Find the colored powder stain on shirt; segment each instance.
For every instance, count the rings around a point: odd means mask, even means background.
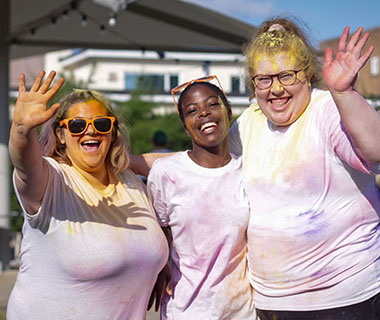
[[[73,235],[73,231],[72,227],[70,223],[68,223],[67,226],[66,230],[67,234],[72,235]]]

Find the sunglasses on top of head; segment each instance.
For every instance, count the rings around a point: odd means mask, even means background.
[[[64,119],[59,122],[59,127],[65,126],[69,132],[73,135],[79,135],[84,133],[87,129],[89,124],[91,124],[94,131],[100,134],[107,134],[111,132],[114,126],[115,121],[115,117],[107,116],[102,117],[98,117],[89,119],[85,118],[70,118]]]
[[[194,83],[201,82],[208,82],[213,80],[216,79],[218,83],[219,87],[223,93],[224,94],[225,94],[223,89],[220,83],[218,78],[214,75],[209,75],[211,76],[207,76],[195,79],[184,83],[177,86],[170,90],[178,113],[180,113],[178,103],[175,97],[175,94],[185,89],[189,86]]]

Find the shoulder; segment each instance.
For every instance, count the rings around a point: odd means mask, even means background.
[[[154,171],[169,171],[173,170],[173,166],[176,167],[180,165],[183,162],[186,155],[187,151],[183,151],[181,152],[177,152],[172,155],[166,157],[160,158],[154,161],[152,167],[151,172]]]
[[[315,114],[317,114],[320,119],[322,125],[325,126],[326,122],[335,121],[340,121],[340,116],[338,110],[330,92],[327,90],[313,89],[309,106],[309,110]]]
[[[335,104],[330,92],[328,90],[314,89],[313,90],[311,94],[310,106],[315,106],[313,107],[319,108],[323,107],[325,108],[330,107],[335,107]]]

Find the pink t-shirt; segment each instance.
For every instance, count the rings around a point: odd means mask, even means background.
[[[171,319],[192,320],[196,319],[219,320],[255,319],[252,292],[247,276],[246,245],[246,233],[249,216],[248,204],[242,187],[241,160],[233,158],[225,167],[211,169],[202,167],[193,162],[185,151],[156,161],[148,177],[148,192],[162,227],[170,226],[173,237],[173,245],[171,254],[173,297],[166,297],[162,309],[163,319]]]
[[[166,263],[168,256],[168,245],[141,182],[131,171],[127,170],[118,175],[119,183],[110,185],[104,190],[94,189],[73,167],[63,164],[59,164],[51,158],[47,158],[49,173],[49,181],[40,209],[36,215],[30,216],[24,211],[25,219],[21,252],[21,265],[17,280],[8,304],[7,313],[7,320],[85,320],[123,320],[127,319],[145,320],[147,303],[158,273]]]
[[[314,310],[332,308],[359,303],[380,292],[380,194],[373,176],[369,175],[369,169],[379,172],[380,166],[366,164],[356,155],[340,121],[340,116],[329,92],[314,89],[312,95],[311,102],[299,119],[288,127],[277,127],[269,123],[257,105],[253,105],[243,113],[231,130],[230,143],[232,152],[243,155],[244,185],[251,205],[251,216],[248,232],[250,279],[255,291],[255,304],[257,308],[273,310]]]

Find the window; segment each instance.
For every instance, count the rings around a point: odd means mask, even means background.
[[[114,72],[110,72],[109,75],[109,81],[112,82],[116,82],[117,80],[117,74]]]
[[[178,85],[178,75],[170,75],[170,86],[169,90],[170,90],[176,86]]]
[[[370,60],[370,72],[372,76],[378,76],[379,74],[379,60],[380,60],[378,56],[373,56]]]
[[[143,91],[151,93],[164,92],[164,75],[146,74],[139,75],[132,73],[127,73],[125,76],[125,89],[129,91],[139,89]]]
[[[240,93],[240,77],[236,76],[232,76],[231,79],[231,93],[237,94]]]

